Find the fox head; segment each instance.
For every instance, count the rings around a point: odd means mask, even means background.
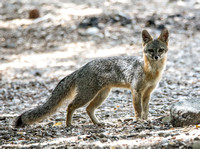
[[[143,30],[142,32],[142,36],[144,51],[143,51],[145,55],[149,60],[153,60],[158,61],[162,59],[166,56],[168,49],[168,41],[169,33],[167,29],[164,29],[161,33],[159,37],[157,39],[153,39],[151,36],[147,31],[148,30]]]

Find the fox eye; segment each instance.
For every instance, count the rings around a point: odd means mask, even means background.
[[[153,53],[155,51],[152,49],[148,49],[148,52]]]
[[[163,49],[162,48],[157,51],[159,52],[163,52],[165,50]]]

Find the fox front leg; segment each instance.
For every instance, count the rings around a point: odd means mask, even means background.
[[[143,120],[147,120],[148,118],[149,104],[150,97],[153,90],[154,90],[155,86],[150,86],[152,87],[147,88],[143,94],[142,97],[142,116],[141,116]]]
[[[132,100],[135,113],[135,117],[137,121],[138,120],[141,119],[142,113],[141,97],[141,93],[137,91],[134,89],[131,90],[132,94],[133,100]]]

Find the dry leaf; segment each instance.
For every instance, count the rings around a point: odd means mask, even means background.
[[[196,128],[200,128],[200,126],[198,125],[196,125]]]
[[[17,132],[17,134],[21,135],[25,135],[27,133],[25,132]]]
[[[57,122],[52,126],[58,126],[62,125],[62,122]]]

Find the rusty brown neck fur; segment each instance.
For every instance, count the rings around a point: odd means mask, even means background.
[[[144,70],[145,74],[149,76],[151,78],[157,77],[161,75],[159,74],[161,74],[163,69],[164,69],[167,57],[165,57],[162,59],[158,61],[151,60],[144,54],[143,53],[144,61]]]

